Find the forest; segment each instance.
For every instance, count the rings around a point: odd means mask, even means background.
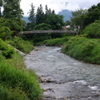
[[[42,96],[42,90],[39,85],[38,78],[38,76],[31,70],[27,69],[25,65],[23,60],[23,56],[18,53],[14,48],[16,48],[21,51],[27,54],[28,53],[32,50],[34,49],[34,45],[42,45],[42,44],[50,46],[62,46],[62,52],[76,59],[86,62],[96,64],[100,64],[100,12],[100,2],[96,5],[91,6],[89,9],[85,9],[85,10],[81,9],[74,11],[72,11],[72,16],[69,21],[64,22],[63,20],[63,16],[61,15],[57,15],[54,10],[52,11],[46,4],[44,13],[43,8],[41,4],[38,8],[36,13],[34,12],[35,8],[33,4],[30,5],[31,8],[29,12],[29,21],[27,24],[23,19],[22,21],[23,14],[24,16],[23,11],[20,7],[20,0],[11,0],[13,1],[7,0],[0,0],[0,96],[0,100],[39,100]],[[28,36],[24,36],[20,33],[23,31],[40,30],[61,30],[63,25],[64,26],[68,25],[72,26],[67,30],[74,30],[78,32],[78,34],[73,36],[69,34],[70,35],[64,34],[58,34],[54,35],[49,33],[44,35]],[[1,8],[3,8],[3,11],[1,11]]]

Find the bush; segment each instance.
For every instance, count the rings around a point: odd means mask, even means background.
[[[7,27],[1,27],[0,30],[0,38],[2,38],[4,40],[9,39],[11,37],[12,31]]]
[[[0,39],[0,49],[4,57],[5,56],[7,58],[11,58],[14,52],[14,49],[6,44],[5,42]]]
[[[62,53],[63,52],[66,54],[70,55],[72,57],[76,58],[76,59],[91,63],[100,64],[100,59],[99,61],[100,57],[100,51],[99,53],[100,49],[100,40],[98,39],[90,39],[83,37],[76,36],[76,37],[71,38],[64,46],[62,49]]]
[[[23,96],[25,94],[27,98],[28,96],[29,100],[34,100],[32,99],[37,100],[41,97],[41,90],[37,81],[36,82],[36,78],[32,76],[29,72],[24,70],[20,70],[16,67],[11,66],[11,65],[6,62],[1,62],[0,65],[0,84],[7,87],[13,89],[11,90],[16,90],[13,92],[17,93],[18,92],[19,94],[13,94],[16,96],[20,94],[21,93],[22,93]],[[15,98],[14,100],[16,100]],[[23,98],[22,100],[24,100]]]
[[[87,34],[87,37],[94,38],[100,38],[100,23],[95,22],[87,26],[86,27],[82,32],[83,34]]]
[[[46,40],[42,43],[49,46],[61,46],[62,45],[69,40],[70,37],[68,36],[60,38],[59,38]]]
[[[33,47],[32,43],[28,41],[24,41],[22,38],[18,37],[15,37],[11,40],[9,40],[6,42],[10,44],[19,50],[25,53],[29,53],[32,49],[33,50],[34,47]]]
[[[0,100],[40,100],[42,94],[42,90],[41,90],[38,82],[38,78],[36,74],[31,70],[26,69],[26,67],[23,61],[23,59],[21,55],[17,52],[14,52],[11,56],[11,58],[7,59],[5,58],[9,57],[4,53],[6,52],[10,54],[11,53],[8,49],[8,48],[12,49],[11,48],[10,46],[6,46],[8,45],[0,39]]]
[[[30,100],[23,91],[22,91],[18,88],[12,88],[14,89],[10,88],[7,88],[7,87],[0,84],[0,100]]]

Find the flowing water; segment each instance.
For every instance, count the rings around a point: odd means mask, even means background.
[[[36,48],[24,57],[25,65],[26,63],[27,68],[32,69],[39,75],[40,79],[40,85],[43,90],[43,100],[100,100],[100,65],[98,65],[90,64],[78,61],[62,53],[61,52],[61,48],[59,47],[54,47],[41,46],[37,47],[34,47]]]

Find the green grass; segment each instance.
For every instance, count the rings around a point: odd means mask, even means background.
[[[26,41],[19,37],[15,37],[11,40],[6,40],[6,44],[7,43],[13,46],[19,50],[25,53],[29,53],[30,51],[34,49],[34,47],[32,43],[28,41]]]
[[[0,49],[0,100],[40,100],[40,99],[42,95],[42,91],[39,85],[38,81],[38,77],[35,73],[34,71],[30,70],[28,70],[24,64],[22,54],[21,56],[18,52],[14,52],[10,58],[7,58],[7,57],[3,55],[3,51],[4,50]],[[5,43],[4,47],[2,48],[8,47],[5,49],[13,48],[9,46]],[[3,40],[0,44],[0,45],[4,44]]]
[[[76,37],[73,37],[66,43],[62,49],[62,53],[63,52],[66,54],[70,55],[70,56],[79,60],[80,60],[91,63],[96,64],[100,64],[100,39],[92,39],[84,37],[78,36],[74,36]]]
[[[61,46],[62,45],[69,40],[70,36],[66,36],[64,37],[52,39],[46,40],[42,43],[48,46]]]
[[[1,75],[0,79],[0,83],[5,86],[8,87],[12,88],[14,91],[17,87],[19,90],[20,91],[25,92],[26,96],[27,97],[31,100],[33,100],[34,97],[34,100],[38,100],[41,96],[40,93],[41,95],[41,90],[37,81],[36,78],[33,77],[29,72],[24,70],[20,70],[16,67],[14,67],[7,63],[1,62],[0,67],[0,77]]]

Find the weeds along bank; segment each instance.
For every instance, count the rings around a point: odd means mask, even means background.
[[[88,38],[84,36],[78,35],[80,36],[67,36],[60,38],[45,40],[43,43],[48,46],[59,46],[63,45],[62,50],[62,52],[68,55],[69,55],[74,58],[78,60],[84,61],[90,63],[96,64],[100,64],[100,39],[98,38],[99,39],[95,38]]]
[[[70,38],[68,42],[64,44],[63,49],[62,47],[62,52],[69,55],[74,58],[79,60],[95,64],[100,64],[100,39],[87,38],[85,37],[80,36],[77,36]]]
[[[35,72],[32,71],[25,68],[27,67],[24,65],[23,58],[18,52],[15,52],[13,48],[9,46],[3,41],[0,38],[0,100],[38,100],[40,99],[42,94],[42,90],[41,90],[38,82],[38,78],[35,73]],[[28,49],[28,46],[24,46],[27,47]],[[17,43],[16,46],[18,46]],[[23,45],[25,45],[24,43]],[[11,40],[10,41],[11,43]]]
[[[32,43],[28,41],[24,41],[22,38],[18,37],[15,37],[9,40],[6,40],[6,43],[11,45],[17,49],[25,53],[29,53],[30,51],[34,49],[34,47]]]

